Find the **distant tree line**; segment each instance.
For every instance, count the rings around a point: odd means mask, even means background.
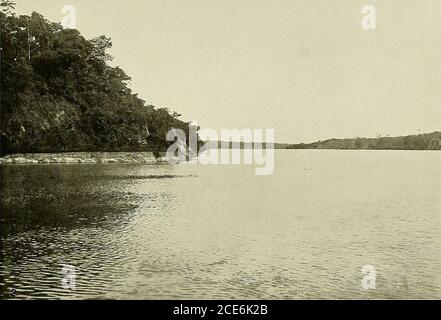
[[[1,32],[1,103],[0,126],[0,154],[36,152],[87,151],[164,151],[171,142],[166,142],[166,133],[172,128],[182,129],[188,134],[188,125],[179,119],[180,115],[165,108],[158,108],[147,104],[129,89],[130,78],[120,67],[113,67],[108,64],[112,58],[107,52],[112,46],[111,39],[103,35],[88,41],[76,30],[63,29],[61,24],[48,21],[41,15],[35,12],[29,16],[23,15],[17,17],[14,13],[14,2],[9,0],[1,0],[0,24]]]
[[[323,141],[320,141],[308,144],[298,144],[288,145],[286,149],[355,149],[378,150],[441,150],[441,132],[434,132],[432,133],[394,137],[359,138],[347,139],[331,139]]]

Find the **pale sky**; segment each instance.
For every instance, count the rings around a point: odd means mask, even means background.
[[[196,120],[204,128],[222,129],[235,128],[274,128],[277,142],[308,142],[320,139],[383,135],[402,135],[441,130],[441,0],[395,0],[379,1],[339,0],[62,0],[17,0],[17,13],[22,14],[37,11],[50,20],[59,22],[63,19],[62,6],[73,5],[76,9],[77,27],[87,39],[104,33],[112,38],[114,46],[111,53],[115,58],[113,65],[120,65],[132,79],[132,89],[148,102],[161,107],[168,107],[183,114],[183,120]],[[376,7],[376,29],[367,31],[361,27],[362,14],[360,9],[368,3]]]

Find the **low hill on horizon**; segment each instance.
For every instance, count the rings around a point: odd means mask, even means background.
[[[330,139],[311,143],[289,144],[286,145],[286,149],[339,149],[348,150],[353,149],[376,150],[441,150],[441,131],[436,131],[436,132],[414,135],[391,137],[364,138]]]
[[[434,131],[436,132],[422,134],[392,137],[362,138],[354,138],[338,139],[334,138],[310,143],[301,143],[297,144],[283,143],[274,143],[274,149],[330,149],[351,150],[355,150],[359,149],[364,150],[441,150],[441,131]],[[231,149],[238,147],[237,142],[207,141],[209,143],[206,147],[215,148],[222,148],[226,146]],[[240,149],[249,148],[251,144],[245,145],[244,141],[239,143]],[[267,143],[263,143],[261,147],[266,148]],[[258,145],[253,143],[253,146]]]

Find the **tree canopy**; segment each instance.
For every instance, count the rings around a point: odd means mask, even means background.
[[[64,29],[61,24],[48,21],[41,15],[35,12],[29,16],[23,15],[17,17],[14,13],[14,2],[9,0],[1,0],[0,20],[1,24],[1,97],[0,142],[0,154],[37,152],[86,151],[164,151],[170,143],[166,141],[166,133],[172,128],[179,128],[188,133],[187,123],[179,120],[180,114],[150,105],[133,93],[129,86],[130,78],[120,67],[109,66],[112,57],[107,52],[112,46],[111,38],[103,35],[90,40],[85,39],[78,30]]]

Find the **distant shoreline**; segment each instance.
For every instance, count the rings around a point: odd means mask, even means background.
[[[441,131],[421,134],[394,137],[384,136],[378,136],[375,138],[364,138],[360,137],[343,139],[331,139],[305,144],[297,144],[287,145],[287,149],[332,149],[347,150],[345,149],[354,150],[441,150]]]
[[[296,144],[288,143],[273,143],[273,149],[311,149],[334,150],[407,150],[411,151],[424,150],[441,150],[441,131],[436,131],[436,132],[413,135],[393,137],[385,136],[379,136],[375,138],[363,138],[359,137],[355,138],[337,139],[336,138],[308,143],[300,143]],[[238,144],[241,149],[250,148],[243,142],[227,142],[230,149],[231,148],[238,148],[234,144]],[[224,141],[212,141],[211,143],[213,147],[223,148]],[[266,148],[267,143],[257,144],[258,147]],[[237,141],[240,139],[243,141],[243,137],[235,139]],[[251,147],[256,145],[256,143],[251,143]]]

